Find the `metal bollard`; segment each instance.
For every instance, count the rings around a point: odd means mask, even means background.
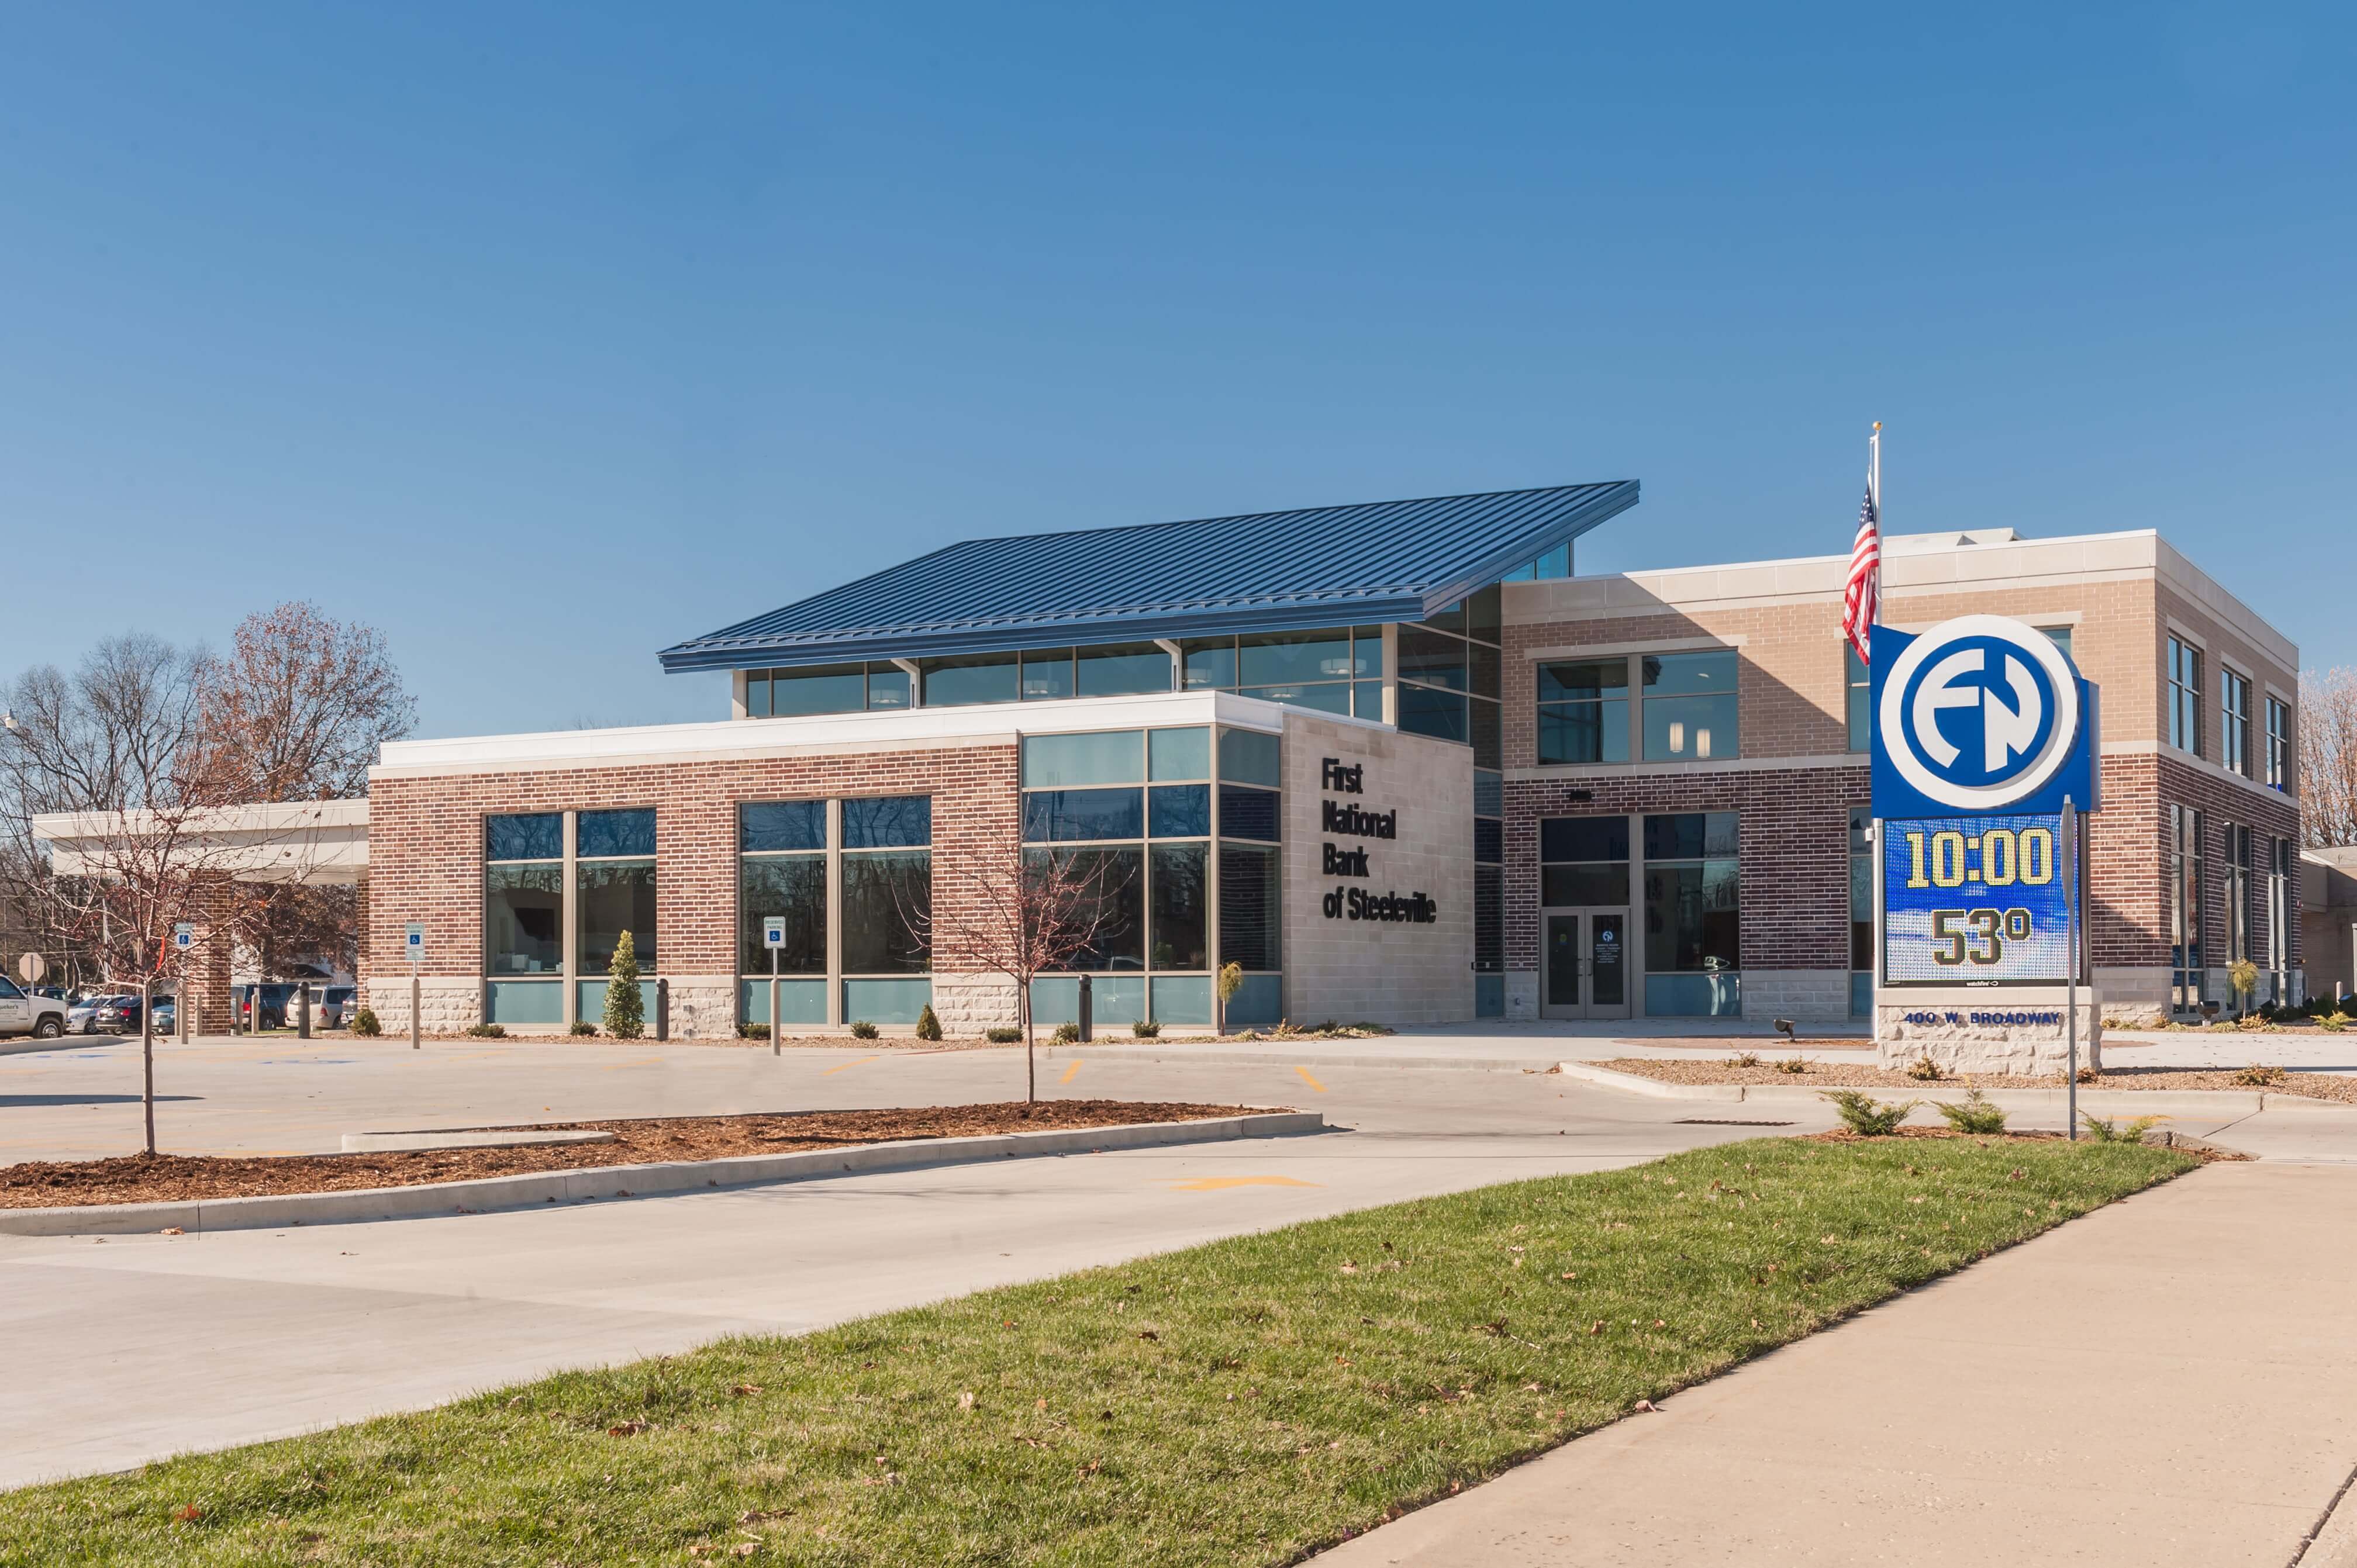
[[[1085,1044],[1092,1040],[1092,978],[1084,973],[1079,978],[1078,986],[1077,1018],[1078,1040]]]
[[[668,979],[659,977],[655,983],[655,1037],[660,1042],[667,1042],[670,1035],[669,1007],[670,1004]]]
[[[414,1050],[421,1049],[420,980],[413,974],[410,991],[410,1042]]]
[[[308,1041],[312,1036],[310,1000],[308,983],[298,984],[298,1037]]]

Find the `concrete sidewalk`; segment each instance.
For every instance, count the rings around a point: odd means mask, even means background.
[[[2193,1563],[2283,1568],[2297,1556],[2357,1464],[2357,1171],[2347,1167],[2220,1164],[2080,1220],[1678,1397],[1318,1559],[1337,1568],[1750,1564]],[[2302,1568],[2334,1561],[2340,1521]]]

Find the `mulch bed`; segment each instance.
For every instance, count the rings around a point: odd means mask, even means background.
[[[923,1139],[1213,1119],[1255,1113],[1254,1107],[1165,1102],[1057,1100],[1039,1102],[564,1122],[533,1124],[535,1130],[604,1129],[616,1133],[613,1143],[291,1156],[135,1155],[81,1162],[28,1162],[0,1167],[0,1208],[177,1201],[425,1185],[526,1173],[713,1159]]]
[[[1806,1074],[1788,1074],[1765,1062],[1757,1067],[1737,1067],[1722,1061],[1617,1058],[1591,1064],[1662,1081],[1690,1084],[1879,1088],[1920,1093],[1968,1089],[2064,1088],[2063,1076],[1967,1075],[1936,1080],[1917,1079],[1902,1070],[1850,1063],[1814,1061]],[[2237,1081],[2239,1069],[2152,1067],[2108,1068],[2082,1089],[2143,1090],[2227,1090],[2282,1093],[2357,1104],[2357,1076],[2285,1069],[2273,1083],[2251,1084]]]
[[[1915,1140],[1956,1140],[1969,1137],[1985,1148],[1995,1143],[2044,1143],[2064,1140],[2064,1133],[2050,1131],[2024,1131],[1993,1134],[1964,1133],[1948,1127],[1924,1127],[1906,1126],[1889,1136]],[[2200,1144],[2171,1144],[2181,1154],[2203,1163],[2239,1163],[2255,1161],[2255,1156],[2244,1152]],[[1878,1141],[1843,1128],[1802,1136],[1801,1141],[1840,1144],[1860,1144]]]

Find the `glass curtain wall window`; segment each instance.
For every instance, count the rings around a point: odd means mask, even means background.
[[[2297,843],[2291,839],[2269,838],[2264,841],[2267,851],[2268,969],[2272,982],[2272,1000],[2280,1005],[2291,1001],[2289,980],[2291,950],[2291,927],[2290,880],[2297,871]]]
[[[1401,730],[1470,745],[1477,768],[1501,768],[1502,618],[1501,589],[1493,584],[1430,620],[1397,628],[1396,725]]]
[[[1871,695],[1871,671],[1854,648],[1845,639],[1843,646],[1845,667],[1846,741],[1849,753],[1865,753],[1871,749],[1871,724],[1869,709]]]
[[[2251,939],[2253,832],[2249,827],[2229,823],[2222,830],[2223,869],[2222,894],[2225,919],[2225,961],[2229,963],[2249,960],[2254,956]]]
[[[769,1023],[767,981],[772,971],[786,979],[780,988],[779,1018],[788,1024],[827,1024],[829,838],[827,801],[821,800],[739,804],[738,972],[742,979],[740,1014],[748,1023]],[[784,920],[784,943],[773,955],[765,940],[766,922],[773,917]]]
[[[1537,759],[1542,764],[1624,763],[1630,759],[1629,659],[1622,655],[1604,660],[1543,663],[1537,667]]]
[[[1735,1015],[1740,1013],[1740,918],[1739,823],[1737,812],[1649,814],[1643,820],[1647,1014],[1653,1015]]]
[[[2264,782],[2271,788],[2287,792],[2290,789],[2292,774],[2291,729],[2291,708],[2288,703],[2270,697],[2266,702],[2266,752]]]
[[[907,672],[890,662],[871,661],[802,668],[747,671],[746,707],[748,718],[805,716],[840,713],[905,708],[910,705],[910,682]]]
[[[2169,809],[2171,889],[2172,1008],[2181,1014],[2199,1011],[2205,983],[2202,917],[2205,857],[2206,813],[2174,804]]]
[[[1218,732],[1217,961],[1239,965],[1247,974],[1246,987],[1227,1008],[1230,1024],[1275,1023],[1282,1011],[1281,794],[1281,748],[1277,736],[1228,727]]]
[[[1538,557],[1531,564],[1506,573],[1500,581],[1507,583],[1565,579],[1573,575],[1573,545],[1567,542],[1555,546]]]
[[[2222,763],[2230,770],[2248,776],[2252,770],[2251,743],[2251,686],[2248,679],[2222,665],[2221,671]]]
[[[1477,768],[1474,773],[1474,956],[1477,1016],[1503,1016],[1504,1011],[1502,774]]]
[[[1703,760],[1732,758],[1739,755],[1737,685],[1738,660],[1734,650],[1641,656],[1642,754],[1645,760]]]
[[[638,970],[650,975],[658,970],[656,908],[655,811],[649,809],[584,811],[577,813],[575,887],[577,908],[576,974],[585,978],[607,976],[622,933],[630,932]]]
[[[655,811],[651,808],[492,815],[485,818],[484,966],[486,1022],[528,1026],[560,1026],[572,1017],[595,1019],[602,1006],[600,990],[623,931],[630,932],[642,975],[657,971]],[[577,983],[577,993],[567,1002],[566,982]]]
[[[1384,660],[1381,626],[1192,639],[1182,644],[1182,688],[1189,690],[1220,690],[1327,712],[1382,721]]]
[[[1086,917],[1095,929],[1068,971],[1091,975],[1092,1016],[1108,1025],[1151,1019],[1207,1025],[1211,1015],[1210,888],[1214,791],[1211,730],[1191,728],[1026,736],[1022,746],[1024,851],[1035,865],[1055,864],[1092,883],[1097,896]],[[1077,1016],[1078,981],[1049,977],[1034,984],[1034,1021],[1054,1025]]]
[[[2201,752],[2202,655],[2199,649],[2172,635],[2167,641],[2168,739],[2170,746],[2198,755]]]
[[[1851,970],[1849,1014],[1854,1017],[1871,1014],[1873,972],[1876,961],[1874,950],[1874,865],[1872,851],[1872,810],[1870,806],[1848,809],[1850,943]]]

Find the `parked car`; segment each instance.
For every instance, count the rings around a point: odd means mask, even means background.
[[[355,1009],[356,988],[352,986],[328,986],[318,1003],[317,1018],[324,1027],[339,1027],[348,1023]]]
[[[59,999],[29,994],[6,977],[0,975],[0,1035],[27,1034],[38,1038],[57,1038],[64,1033],[66,1007]]]
[[[65,1026],[68,1033],[89,1035],[96,1032],[95,1015],[102,1004],[114,998],[108,993],[95,993],[72,1003],[68,1008]]]
[[[89,1033],[135,1035],[142,1033],[142,999],[135,993],[122,993],[104,998],[96,1004],[91,1017]],[[158,996],[155,1004],[155,1032],[159,1035],[170,1033],[176,1026],[175,1002],[171,996]]]

